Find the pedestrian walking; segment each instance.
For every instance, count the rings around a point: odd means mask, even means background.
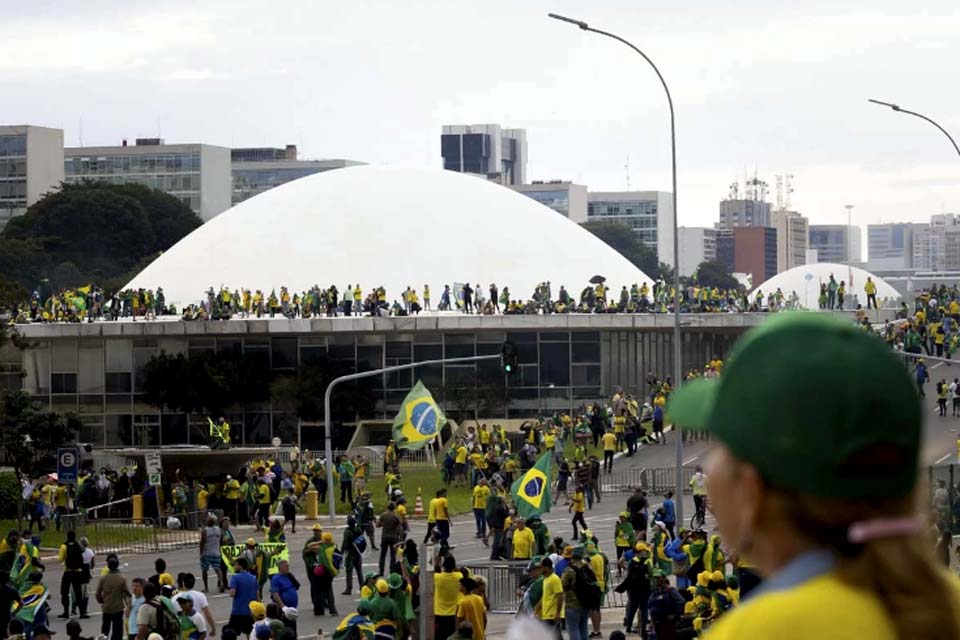
[[[279,560],[277,567],[277,573],[272,576],[270,582],[270,591],[271,599],[282,611],[297,610],[299,605],[299,593],[300,583],[290,570],[290,563],[286,560]],[[294,618],[288,626],[296,633],[296,619]]]
[[[242,633],[249,637],[253,626],[253,620],[249,607],[250,603],[258,600],[259,586],[257,577],[250,572],[251,568],[246,558],[240,557],[235,560],[235,574],[231,577],[228,587],[232,600],[231,611],[227,626],[233,629],[238,635]]]
[[[179,576],[181,593],[188,594],[191,598],[193,611],[202,615],[206,623],[207,634],[209,638],[217,636],[217,629],[216,622],[210,608],[207,596],[203,593],[195,589],[196,581],[194,574],[187,572]],[[173,605],[178,606],[175,600]]]
[[[396,562],[396,547],[400,543],[402,534],[402,520],[395,514],[396,504],[389,501],[386,511],[378,518],[376,526],[382,529],[379,562],[379,575],[385,575],[391,572]],[[385,564],[388,553],[390,558],[389,565]]]
[[[125,577],[119,570],[120,562],[117,554],[109,554],[106,559],[107,567],[107,574],[100,577],[95,594],[95,599],[101,606],[101,634],[113,640],[122,640],[125,635],[124,613],[128,601],[132,596]]]
[[[571,503],[568,507],[568,512],[573,513],[573,518],[571,523],[573,527],[573,540],[578,540],[578,523],[583,529],[587,528],[584,518],[585,486],[579,483],[575,489]]]
[[[347,519],[342,541],[341,549],[344,557],[344,569],[346,573],[346,588],[342,595],[352,595],[352,581],[354,573],[356,574],[358,587],[363,585],[362,554],[366,546],[366,541],[364,537],[364,533],[357,524],[355,516],[351,515]]]
[[[225,588],[225,581],[223,572],[221,568],[221,547],[223,543],[223,532],[217,524],[216,518],[212,515],[207,517],[206,526],[201,529],[199,547],[201,574],[205,592],[209,593],[208,571],[212,569],[216,575],[218,591],[223,594]],[[210,634],[215,636],[215,631]]]
[[[58,554],[58,559],[63,565],[63,573],[61,579],[60,594],[63,611],[58,617],[62,619],[69,619],[71,610],[71,597],[80,610],[80,615],[82,619],[88,618],[86,604],[83,600],[82,590],[84,571],[83,550],[76,538],[76,530],[67,531],[65,543],[61,545]],[[19,538],[18,536],[12,548],[19,549]]]

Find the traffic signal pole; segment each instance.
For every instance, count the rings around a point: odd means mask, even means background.
[[[329,516],[331,524],[335,522],[336,513],[335,506],[335,496],[333,472],[333,464],[331,398],[334,387],[340,383],[374,376],[392,372],[411,369],[422,366],[441,364],[455,364],[500,359],[500,354],[487,355],[457,358],[446,358],[393,366],[341,376],[331,381],[326,390],[324,398],[324,426],[325,448]]]

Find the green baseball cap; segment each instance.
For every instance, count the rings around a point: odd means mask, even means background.
[[[667,407],[668,418],[683,428],[709,431],[738,458],[755,466],[770,485],[824,498],[851,499],[906,496],[916,483],[923,413],[915,387],[906,367],[879,338],[850,323],[818,313],[783,313],[746,334],[734,348],[720,378],[694,380],[673,393]]]

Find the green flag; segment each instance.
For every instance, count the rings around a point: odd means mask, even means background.
[[[552,505],[550,491],[552,455],[549,451],[542,455],[533,467],[527,471],[514,482],[511,488],[511,492],[518,515],[527,518],[548,512]]]
[[[436,437],[447,421],[444,414],[422,382],[418,381],[416,385],[405,398],[400,409],[393,423],[393,437],[399,448],[414,450],[420,449]]]

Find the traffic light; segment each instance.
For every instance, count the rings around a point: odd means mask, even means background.
[[[516,347],[512,342],[504,342],[501,349],[501,367],[505,374],[509,376],[515,373],[519,368],[519,359]]]

